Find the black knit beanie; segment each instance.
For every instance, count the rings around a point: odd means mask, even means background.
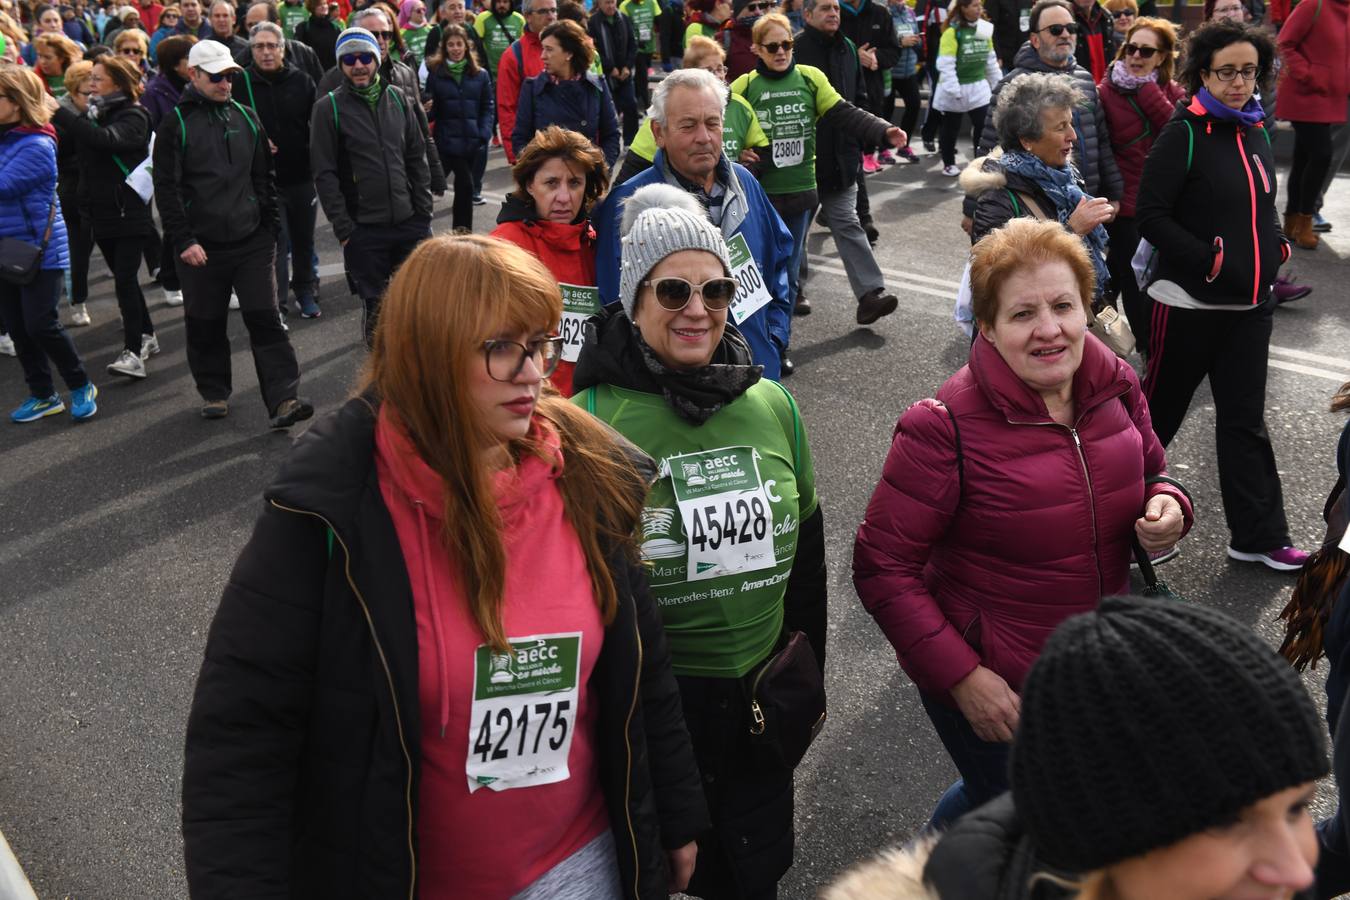
[[[1171,599],[1107,598],[1097,611],[1068,619],[1048,641],[1024,684],[1019,725],[1011,757],[1011,786],[1016,808],[1045,862],[1070,872],[1086,873],[1144,853],[1232,820],[1242,809],[1274,793],[1324,776],[1328,771],[1324,732],[1313,702],[1290,666],[1248,628],[1213,610]]]

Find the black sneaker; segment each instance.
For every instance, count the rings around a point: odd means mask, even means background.
[[[785,355],[781,358],[780,367],[780,373],[782,377],[790,377],[795,371],[795,365],[789,357]]]
[[[797,316],[802,316],[809,315],[812,310],[811,303],[804,293],[799,293],[794,305],[793,314]]]
[[[201,417],[211,420],[225,418],[228,414],[228,403],[224,400],[207,401],[201,408]]]
[[[281,402],[270,421],[270,427],[274,429],[282,429],[287,428],[300,421],[306,420],[312,417],[314,410],[310,402],[302,398],[291,398]]]
[[[856,320],[858,325],[868,325],[895,311],[898,305],[898,298],[894,295],[886,292],[885,288],[878,288],[869,292],[859,299]]]

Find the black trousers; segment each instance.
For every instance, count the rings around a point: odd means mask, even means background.
[[[930,98],[922,128],[921,138],[923,142],[932,142],[937,140],[943,117],[943,114],[932,106],[932,97],[935,91],[938,75],[935,65],[925,64],[921,76],[928,79],[930,91]],[[977,144],[980,136],[976,134]]]
[[[649,69],[652,58],[650,54],[638,53],[636,59],[636,63],[631,80],[633,84],[635,99],[639,109],[646,110],[650,104],[650,94],[648,89],[649,75]]]
[[[702,778],[713,829],[698,837],[699,854],[687,894],[707,900],[773,900],[777,895],[777,883],[791,865],[794,846],[793,817],[794,789],[792,772],[752,742],[749,732],[750,720],[746,689],[740,679],[706,678],[677,676],[687,725]]]
[[[638,130],[640,115],[634,87],[634,75],[630,74],[629,78],[622,80],[606,76],[616,109],[622,120],[623,141],[626,146],[631,144]]]
[[[307,293],[311,295],[317,294],[318,284],[312,263],[318,207],[316,191],[312,180],[278,186],[278,194],[281,230],[277,240],[275,271],[278,306],[284,310],[289,289],[298,297]]]
[[[961,113],[949,112],[943,114],[940,126],[939,149],[944,166],[955,164],[956,144],[963,118]],[[985,105],[971,110],[964,114],[970,118],[972,129],[972,160],[975,156],[989,106]]]
[[[907,78],[893,80],[892,91],[885,99],[882,118],[892,122],[897,102],[903,104],[904,110],[901,120],[898,124],[910,139],[917,137],[914,131],[922,105],[918,75]]]
[[[1273,306],[1247,311],[1180,309],[1156,303],[1152,315],[1151,353],[1143,383],[1155,434],[1166,447],[1182,425],[1196,387],[1208,376],[1216,410],[1216,449],[1222,500],[1233,549],[1243,552],[1267,552],[1290,544],[1281,484],[1264,418],[1269,343],[1272,330]]]
[[[177,267],[183,290],[188,364],[200,396],[207,401],[228,399],[232,392],[231,348],[228,333],[228,306],[232,289],[238,296],[261,393],[269,414],[274,413],[282,401],[297,397],[299,378],[298,362],[277,310],[274,262],[275,234],[261,227],[252,236],[234,244],[206,248],[207,262],[198,268],[178,260]]]
[[[59,321],[58,306],[64,276],[60,269],[41,269],[32,283],[21,286],[0,280],[0,332],[7,332],[15,344],[16,355],[22,365],[25,381],[32,396],[45,399],[56,393],[48,360],[55,364],[67,387],[72,390],[85,386],[89,381],[74,343]]]
[[[87,302],[89,290],[89,269],[94,243],[88,224],[81,217],[73,194],[61,198],[61,209],[67,228],[71,285],[70,290],[70,303],[81,304]]]
[[[474,170],[477,154],[473,157],[458,157],[441,154],[442,167],[448,178],[452,179],[453,194],[452,215],[452,227],[472,229],[473,211],[473,197],[478,193],[475,189]]]
[[[392,275],[417,245],[431,234],[429,221],[425,218],[415,215],[395,225],[359,225],[343,247],[344,261],[351,292],[361,298],[363,305],[363,334],[368,345],[372,343],[381,298]]]
[[[1118,216],[1115,220],[1106,225],[1109,238],[1107,260],[1107,265],[1113,284],[1119,291],[1124,310],[1136,339],[1136,346],[1141,355],[1147,357],[1149,353],[1149,341],[1154,301],[1143,291],[1139,289],[1131,263],[1140,240],[1134,217]]]
[[[1295,141],[1288,184],[1286,213],[1293,213],[1310,215],[1317,212],[1317,201],[1332,160],[1331,125],[1327,123],[1293,122]]]
[[[105,260],[113,271],[116,296],[121,314],[125,348],[137,354],[141,351],[142,335],[154,335],[154,330],[144,295],[139,284],[139,270],[147,239],[144,235],[98,239],[96,243]]]

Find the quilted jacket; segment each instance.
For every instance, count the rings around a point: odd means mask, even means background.
[[[20,125],[0,134],[0,237],[10,237],[40,245],[55,195],[57,176],[55,129],[49,125],[38,128]],[[44,270],[68,268],[67,232],[58,203],[51,234],[41,265]]]
[[[936,398],[918,401],[899,419],[889,454],[855,541],[853,579],[860,598],[894,647],[902,667],[921,690],[942,698],[980,664],[998,673],[1016,692],[1052,631],[1069,616],[1096,608],[1102,597],[1127,592],[1133,526],[1153,493],[1172,493],[1181,504],[1189,527],[1193,515],[1187,498],[1170,484],[1145,485],[1145,477],[1166,473],[1165,452],[1157,439],[1134,371],[1089,334],[1073,385],[1077,416],[1071,428],[1052,421],[1040,396],[1014,373],[989,341],[976,338],[967,364],[943,385]]]

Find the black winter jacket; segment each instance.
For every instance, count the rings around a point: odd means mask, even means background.
[[[331,18],[312,16],[295,27],[295,39],[313,50],[320,65],[325,73],[337,65],[335,51],[336,41],[344,28]]]
[[[1157,247],[1158,259],[1155,278],[1175,282],[1195,299],[1205,303],[1259,305],[1267,301],[1279,266],[1289,258],[1289,246],[1277,221],[1275,171],[1269,137],[1262,125],[1249,128],[1211,117],[1196,100],[1177,110],[1156,139],[1146,160],[1136,206],[1136,222],[1141,236]]]
[[[426,143],[428,129],[420,104],[407,99],[399,89],[386,86],[373,110],[367,102],[353,93],[345,80],[334,92],[319,95],[311,114],[311,160],[319,200],[338,240],[348,240],[358,225],[385,226],[403,222],[416,215],[430,221],[432,205]]]
[[[415,829],[420,768],[417,638],[412,592],[401,547],[375,474],[373,401],[359,397],[311,428],[265,493],[266,506],[231,574],[210,631],[188,723],[183,784],[183,830],[189,887],[194,900],[246,897],[256,900],[414,898],[418,847]],[[596,701],[599,769],[626,895],[631,900],[666,900],[666,851],[692,841],[707,825],[706,810],[660,622],[641,568],[614,554],[611,569],[620,601],[589,684]]]
[[[194,243],[204,247],[241,242],[262,227],[277,235],[281,229],[272,161],[267,135],[253,112],[232,100],[223,104],[210,101],[189,84],[173,114],[166,116],[157,131],[153,163],[154,191],[166,238],[179,254]]]
[[[636,36],[631,22],[627,16],[621,12],[617,12],[613,19],[609,19],[597,9],[591,15],[587,25],[587,29],[599,54],[604,74],[611,77],[612,70],[626,68],[632,70],[636,67],[637,49]]]
[[[1059,873],[1039,859],[1032,841],[1015,808],[1010,792],[961,817],[937,842],[924,868],[924,878],[942,898],[979,898],[983,900],[1064,900],[1076,896],[1076,891],[1064,888],[1046,879],[1031,879],[1038,873],[1069,874]]]
[[[458,82],[439,66],[427,76],[427,91],[432,101],[433,136],[439,152],[446,157],[472,158],[491,141],[494,120],[495,94],[489,73],[484,67],[471,75],[466,72]]]
[[[841,18],[840,33],[850,39],[856,48],[869,44],[876,53],[878,65],[876,71],[860,67],[863,89],[856,97],[844,97],[855,104],[876,114],[883,111],[885,99],[884,73],[890,72],[899,60],[901,49],[893,21],[885,3],[878,3],[873,0],[860,0],[861,4],[854,13],[851,7],[841,2]]]
[[[1091,196],[1118,201],[1124,196],[1124,185],[1112,151],[1109,132],[1104,109],[1098,98],[1096,86],[1089,71],[1075,64],[1068,68],[1054,68],[1045,63],[1027,42],[1017,53],[1014,69],[1006,73],[993,92],[990,105],[991,112],[995,108],[1001,88],[1017,76],[1031,72],[1071,75],[1086,101],[1086,105],[1074,111],[1073,125],[1078,137],[1075,147],[1075,162],[1083,179],[1085,192]],[[989,115],[979,142],[981,155],[986,154],[999,143],[993,116]]]
[[[445,175],[421,104],[423,99],[417,72],[406,64],[386,55],[380,66],[379,75],[384,83],[398,86],[412,106],[416,107],[424,127],[425,152],[430,181],[430,190],[438,196],[442,195],[446,189]],[[316,88],[316,97],[323,98],[327,93],[335,91],[346,81],[339,67],[335,67],[326,72]]]
[[[1025,198],[1030,198],[1045,216],[1055,216],[1055,205],[1036,183],[1014,172],[1006,172],[996,158],[982,157],[972,162],[961,175],[959,184],[968,199],[973,199],[971,240],[973,244],[1015,217],[1033,217],[1034,213],[1026,205]],[[1016,202],[1010,193],[1017,195]]]
[[[1022,28],[1022,16],[1029,16],[1032,0],[991,0],[983,6],[987,17],[994,27],[994,49],[1001,66],[1007,69],[1011,69],[1019,49],[1027,40],[1030,33]]]
[[[856,107],[866,96],[863,87],[863,70],[858,60],[856,49],[841,31],[832,36],[807,25],[795,38],[794,61],[799,64],[814,66],[824,72],[830,83],[844,100]],[[866,128],[867,120],[859,117],[853,123],[857,128],[844,129],[828,114],[817,121],[816,164],[816,182],[819,192],[840,191],[855,183],[860,176],[862,143],[855,135],[858,129]],[[885,139],[885,128],[880,128],[874,142],[881,145]],[[860,108],[847,111],[841,109],[841,114],[865,113]],[[893,28],[887,13],[888,28]]]
[[[154,229],[150,208],[124,180],[146,158],[151,133],[150,116],[138,103],[124,99],[100,108],[98,121],[79,115],[63,104],[53,116],[53,124],[75,142],[77,167],[79,172],[76,199],[81,221],[91,228],[95,239],[131,237],[149,234]]]
[[[277,151],[273,156],[277,185],[289,185],[312,181],[309,144],[310,138],[309,118],[316,101],[314,83],[306,73],[292,66],[288,58],[280,73],[269,75],[254,67],[247,68],[236,77],[234,97],[255,111]]]
[[[323,66],[316,52],[304,43],[297,40],[285,39],[283,58],[287,67],[294,67],[308,76],[315,85],[324,77],[327,67]],[[235,61],[246,70],[253,65],[251,47],[235,55]]]

